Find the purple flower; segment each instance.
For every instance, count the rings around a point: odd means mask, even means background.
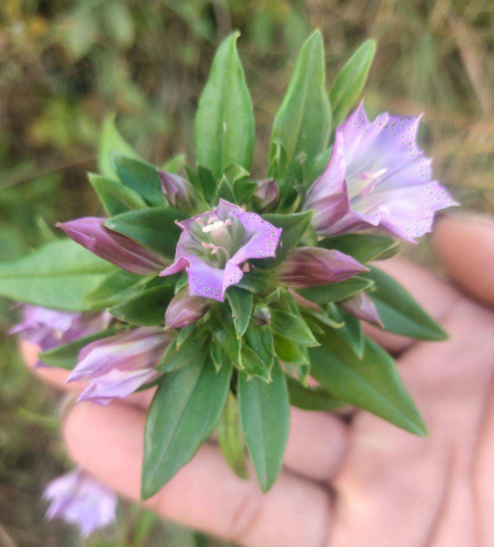
[[[277,204],[279,200],[280,195],[280,191],[278,186],[274,179],[265,179],[257,183],[257,187],[254,191],[252,195],[253,200],[259,209],[274,208]]]
[[[182,328],[196,322],[206,313],[210,306],[210,301],[203,297],[189,295],[188,287],[183,287],[171,301],[165,313],[165,324],[166,328],[173,329]]]
[[[81,381],[89,381],[89,385],[79,397],[79,401],[89,400],[105,406],[115,399],[124,398],[136,391],[141,386],[157,379],[160,375],[156,368],[160,361],[166,348],[173,339],[173,335],[157,328],[137,328],[133,330],[93,342],[82,349],[76,366],[69,376],[66,382]]]
[[[171,206],[183,211],[188,214],[194,214],[198,212],[198,209],[204,210],[204,202],[199,194],[189,181],[175,174],[166,172],[158,169],[158,173],[160,178],[163,192]]]
[[[380,115],[373,122],[369,121],[362,105],[337,129],[331,158],[326,169],[309,190],[304,206],[305,211],[314,209],[313,225],[318,235],[327,236],[376,228],[382,229],[409,242],[431,230],[435,211],[457,204],[437,181],[431,181],[431,162],[415,144],[420,117],[390,116],[386,113]]]
[[[315,287],[340,282],[345,280],[359,273],[369,270],[353,258],[339,251],[315,247],[301,247],[294,250],[281,265],[277,268],[276,273],[278,280],[287,286],[294,289],[299,289]]]
[[[43,351],[65,344],[82,337],[91,335],[104,330],[112,319],[111,315],[106,312],[84,313],[58,311],[30,305],[22,305],[22,320],[9,330],[9,334],[19,334],[22,339],[36,344]]]
[[[117,497],[114,492],[81,469],[76,470],[60,477],[49,483],[44,493],[43,497],[51,503],[46,514],[47,519],[61,518],[68,523],[77,525],[83,536],[89,536],[93,531],[106,526],[115,520],[117,503]]]
[[[94,217],[86,217],[63,223],[58,223],[57,226],[76,242],[100,257],[131,273],[143,275],[155,274],[169,263],[164,257],[148,249],[129,238],[105,227],[104,223],[107,219]]]
[[[379,327],[383,327],[383,324],[376,308],[373,302],[370,298],[364,291],[360,291],[341,302],[341,306],[349,313],[358,319],[366,321]]]
[[[241,208],[221,199],[219,205],[213,212],[204,213],[178,223],[183,232],[177,246],[175,261],[172,265],[161,272],[161,276],[171,275],[186,269],[189,281],[189,292],[191,296],[202,296],[223,302],[226,289],[240,281],[244,273],[239,266],[249,259],[271,257],[275,256],[282,229],[277,228],[254,213],[244,212]]]

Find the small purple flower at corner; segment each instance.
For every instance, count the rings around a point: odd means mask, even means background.
[[[175,337],[162,329],[154,328],[136,328],[136,329],[96,341],[86,346],[80,351],[77,365],[68,377],[67,382],[82,381],[88,381],[89,385],[79,396],[79,401],[90,401],[105,406],[115,399],[125,398],[142,386],[157,379],[161,374],[156,368],[169,344]]]
[[[175,260],[173,264],[161,272],[161,276],[171,275],[186,269],[189,281],[189,292],[191,296],[202,296],[223,302],[226,289],[230,286],[238,283],[243,278],[243,272],[240,266],[249,259],[258,259],[275,256],[282,229],[277,228],[254,213],[247,212],[235,205],[221,199],[217,208],[212,212],[207,212],[177,223],[183,232],[178,243]]]
[[[94,312],[82,313],[53,310],[37,306],[22,305],[22,320],[9,330],[9,334],[19,334],[21,339],[38,345],[42,352],[70,342],[79,338],[91,335],[104,330],[110,323],[112,316],[107,312]],[[43,364],[38,361],[38,366]]]
[[[110,524],[115,521],[118,499],[114,492],[81,469],[77,469],[52,481],[45,490],[43,497],[51,503],[45,516],[49,519],[60,518],[68,523],[76,525],[83,536],[87,537],[93,532]]]
[[[416,145],[416,138],[420,117],[389,116],[386,112],[370,123],[362,105],[337,129],[331,158],[325,171],[314,183],[308,193],[304,206],[305,210],[315,210],[313,225],[319,236],[326,236],[371,229],[381,229],[410,242],[431,230],[435,211],[457,205],[447,191],[436,181],[431,181],[431,162]]]

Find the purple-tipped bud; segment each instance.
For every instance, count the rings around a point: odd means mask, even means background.
[[[131,273],[142,275],[150,275],[160,271],[169,263],[164,257],[148,249],[129,238],[105,227],[104,223],[106,219],[94,217],[85,217],[64,223],[58,223],[57,226],[76,242],[100,257]]]
[[[260,210],[269,208],[274,209],[278,203],[280,195],[280,191],[278,186],[274,179],[270,178],[258,182],[257,186],[252,195],[253,200]]]
[[[374,303],[364,291],[360,291],[341,302],[342,307],[350,314],[359,319],[366,321],[379,327],[383,327],[383,324]]]
[[[124,398],[131,394],[143,385],[153,381],[161,375],[156,369],[166,349],[173,338],[171,334],[157,328],[136,328],[134,330],[96,341],[83,348],[79,354],[79,359],[77,365],[68,377],[67,382],[80,381],[89,381],[89,386],[83,391],[78,400],[89,400],[102,405],[106,405],[114,399]]]
[[[299,289],[315,287],[340,282],[345,280],[359,273],[369,270],[353,258],[338,251],[315,247],[300,247],[293,251],[279,267],[276,272],[278,280],[287,286],[294,289]]]
[[[81,469],[77,469],[50,482],[42,496],[51,503],[45,516],[49,519],[60,518],[68,523],[76,525],[79,529],[82,535],[86,537],[96,530],[102,528],[115,521],[116,511],[118,500],[114,492]]]
[[[188,287],[184,287],[177,294],[170,303],[166,311],[165,318],[165,327],[171,329],[183,328],[201,319],[210,307],[210,300],[206,298],[197,296],[190,296]]]
[[[200,195],[189,181],[175,174],[163,171],[158,169],[158,173],[161,181],[162,190],[171,206],[183,211],[188,214],[193,215],[199,212],[200,206],[203,201]]]

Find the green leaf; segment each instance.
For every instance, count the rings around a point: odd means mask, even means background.
[[[113,328],[88,336],[78,339],[66,344],[61,345],[43,352],[39,354],[39,359],[44,363],[53,367],[68,370],[73,370],[77,364],[80,351],[89,344],[98,340],[118,334],[119,330],[115,328]]]
[[[111,216],[134,210],[142,209],[148,207],[143,199],[138,193],[117,181],[91,173],[88,174],[90,182],[103,206],[106,212]]]
[[[257,374],[267,381],[270,381],[270,373],[274,363],[274,350],[273,335],[269,325],[258,325],[251,323],[245,334],[245,343],[242,348],[242,364],[247,373],[252,374],[244,358],[244,350],[248,349],[252,350],[253,354],[261,361],[262,370],[261,374]]]
[[[323,304],[340,301],[361,290],[369,289],[373,284],[371,280],[359,276],[355,276],[342,282],[306,289],[302,289],[296,290],[300,295],[308,300],[317,304]]]
[[[288,392],[285,376],[280,367],[276,363],[272,371],[272,382],[268,384],[261,379],[253,377],[249,379],[247,375],[240,372],[238,376],[238,398],[241,422],[248,449],[253,461],[262,490],[266,492],[272,487],[281,469],[289,433],[290,407]]]
[[[231,468],[237,476],[244,479],[248,479],[248,473],[245,447],[245,441],[241,427],[237,400],[231,392],[228,395],[227,401],[217,428],[218,440],[222,452]]]
[[[162,170],[171,173],[177,173],[184,167],[185,163],[185,154],[179,153],[173,157],[169,160],[163,165]]]
[[[111,152],[116,152],[132,158],[139,159],[138,155],[129,143],[125,141],[118,131],[115,125],[115,114],[110,114],[105,117],[101,134],[98,155],[98,168],[103,176],[109,178],[114,178],[116,174],[111,163],[110,156]]]
[[[269,369],[263,359],[250,347],[244,344],[241,348],[241,370],[250,377],[257,377],[268,383],[271,381],[270,367]]]
[[[300,348],[295,344],[283,337],[275,334],[274,339],[274,348],[277,356],[282,362],[299,365],[309,365],[309,360],[305,348]]]
[[[272,268],[280,264],[296,246],[302,238],[310,225],[313,215],[311,210],[306,212],[287,214],[267,214],[262,216],[263,219],[269,222],[278,228],[282,228],[280,242],[276,250],[276,257],[257,260],[253,261],[256,266],[263,269],[267,269]]]
[[[294,343],[305,346],[314,346],[319,344],[314,337],[311,330],[303,320],[302,318],[294,314],[280,310],[272,309],[271,312],[271,325],[274,332]]]
[[[163,325],[165,321],[165,313],[167,307],[174,295],[173,288],[165,286],[148,289],[133,297],[112,307],[108,310],[113,316],[122,321],[133,325],[144,326],[154,326]]]
[[[205,197],[206,201],[211,202],[214,198],[217,188],[217,182],[212,172],[208,169],[200,165],[198,167],[198,177],[203,193]],[[215,202],[214,205],[218,205]]]
[[[292,77],[283,101],[274,121],[270,152],[270,164],[278,153],[276,143],[281,143],[286,152],[286,165],[290,164],[302,152],[306,157],[306,164],[310,165],[313,159],[327,146],[331,129],[331,107],[325,87],[325,72],[324,49],[320,31],[315,31],[304,44],[299,55]]]
[[[138,211],[134,211],[113,217],[105,222],[105,226],[130,238],[144,246],[171,259],[175,256],[177,242],[181,234],[180,228],[176,225],[175,221],[187,218],[187,215],[178,210],[172,208],[165,207],[161,208],[151,208]]]
[[[317,336],[322,346],[309,350],[311,365],[311,374],[334,398],[369,411],[393,424],[419,436],[426,435],[426,428],[418,411],[408,394],[399,376],[395,363],[388,353],[369,339],[365,339],[364,354],[360,359],[335,329],[325,328],[325,332]]]
[[[195,121],[195,142],[198,165],[205,167],[213,173],[216,179],[220,179],[226,168],[232,164],[237,164],[249,170],[252,161],[255,135],[255,125],[252,102],[246,83],[243,69],[237,52],[236,43],[239,36],[239,32],[234,32],[222,42],[215,56],[208,81],[201,95]]]
[[[329,95],[333,111],[334,125],[339,126],[347,116],[350,110],[355,104],[363,89],[376,51],[376,42],[370,38],[364,42],[355,52],[344,66],[333,85]]]
[[[223,176],[220,181],[215,195],[214,202],[217,203],[221,199],[228,201],[231,203],[235,202],[235,199],[232,186],[226,177],[227,176]]]
[[[356,353],[359,358],[363,357],[364,345],[364,336],[360,320],[354,317],[341,308],[337,308],[334,306],[335,310],[332,310],[332,316],[337,320],[343,320],[344,324],[339,331],[339,333],[342,337]]]
[[[225,305],[221,305],[211,310],[211,327],[213,336],[220,346],[237,367],[242,367],[241,354],[242,341],[237,337],[235,328],[231,317],[231,313]]]
[[[0,263],[0,295],[21,302],[49,308],[71,311],[88,311],[92,309],[86,300],[87,295],[96,289],[110,273],[115,271],[116,267],[95,255],[69,239],[65,239],[49,243],[28,255],[13,262]]]
[[[102,309],[113,306],[138,294],[142,286],[149,281],[149,277],[134,274],[121,270],[119,270],[106,277],[100,285],[86,297],[86,301],[92,309]]]
[[[235,286],[232,286],[227,289],[226,294],[232,310],[232,314],[237,336],[237,338],[241,338],[244,334],[248,327],[253,308],[253,296],[251,292],[239,288]]]
[[[156,167],[144,162],[116,153],[111,153],[111,162],[122,184],[140,194],[149,205],[160,207],[166,205],[166,199],[162,191],[160,179]]]
[[[220,371],[216,373],[211,358],[207,357],[195,363],[165,375],[154,397],[147,415],[144,440],[144,458],[142,472],[142,499],[147,499],[155,494],[187,463],[191,460],[202,443],[210,436],[217,424],[225,405],[230,386],[232,367],[225,363]]]
[[[381,236],[365,234],[346,234],[324,239],[318,243],[318,246],[328,249],[335,249],[353,257],[358,261],[364,264],[372,261],[392,257],[399,249],[399,242],[389,238]]]
[[[442,329],[420,306],[412,297],[399,283],[382,271],[372,266],[371,270],[363,275],[375,283],[372,291],[368,293],[375,304],[385,330],[397,334],[418,339],[439,341],[448,339],[448,335]]]
[[[189,365],[193,365],[203,359],[205,354],[205,347],[208,337],[208,332],[203,329],[189,337],[179,345],[176,339],[166,350],[157,368],[162,372],[168,373],[179,369]]]
[[[304,410],[313,411],[333,411],[342,407],[346,405],[345,404],[331,396],[324,388],[312,388],[304,386],[298,381],[289,376],[286,377],[291,405]]]
[[[243,289],[255,294],[262,292],[268,288],[268,279],[264,276],[253,273],[245,272],[242,278],[236,285],[236,287]]]

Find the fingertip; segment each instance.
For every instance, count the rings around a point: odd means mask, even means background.
[[[433,238],[436,254],[451,278],[467,292],[488,305],[494,305],[494,277],[492,273],[494,266],[494,221],[486,216],[462,213],[442,216],[438,221],[435,229]]]
[[[38,345],[31,342],[22,340],[20,343],[20,351],[23,358],[29,369],[31,369],[35,375],[56,388],[62,389],[68,375],[68,372],[64,370],[48,367],[36,367],[39,359],[40,349]]]

